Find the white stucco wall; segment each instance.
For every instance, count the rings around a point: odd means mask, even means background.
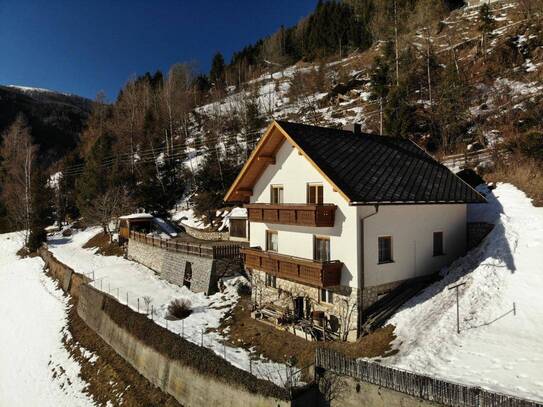
[[[378,214],[367,219],[362,222],[362,218],[374,212],[374,206],[351,206],[338,192],[334,192],[332,187],[316,169],[286,141],[276,155],[276,164],[268,166],[253,188],[251,203],[270,203],[270,185],[282,185],[284,189],[284,203],[306,203],[306,187],[308,183],[323,183],[324,202],[337,205],[334,228],[318,228],[250,222],[250,245],[266,248],[266,230],[278,231],[278,249],[280,253],[309,259],[313,258],[313,235],[330,237],[331,259],[343,261],[343,265],[341,285],[360,288],[358,274],[364,270],[364,287],[380,285],[433,273],[463,254],[466,246],[466,205],[461,204],[449,205],[380,205]],[[389,235],[393,237],[393,263],[378,265],[378,236]],[[433,232],[444,232],[444,256],[433,257]],[[364,240],[364,246],[362,251],[362,235]],[[365,229],[362,234],[362,223]]]
[[[317,228],[285,225],[269,224],[251,222],[250,229],[250,245],[266,248],[266,230],[274,230],[278,232],[278,249],[280,253],[309,259],[313,258],[313,235],[330,237],[330,252],[332,260],[340,260],[344,263],[341,285],[353,287],[358,287],[357,273],[358,267],[358,251],[359,243],[358,222],[356,222],[357,208],[349,206],[347,202],[338,192],[334,192],[332,188],[324,178],[298,151],[285,141],[276,156],[276,164],[268,166],[254,187],[250,203],[270,203],[270,185],[284,185],[284,203],[306,203],[306,187],[308,183],[322,183],[324,202],[338,205],[335,215],[335,224],[333,228],[321,227]]]
[[[364,286],[369,287],[421,276],[438,271],[458,257],[464,254],[466,249],[466,205],[462,204],[447,205],[381,205],[377,215],[364,219]],[[378,236],[392,236],[392,244],[393,262],[386,264],[378,264]],[[444,255],[433,257],[433,232],[443,232],[443,239]],[[375,208],[371,206],[359,207],[359,219],[375,212]]]

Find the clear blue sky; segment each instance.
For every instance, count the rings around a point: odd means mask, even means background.
[[[233,52],[263,36],[271,34],[282,24],[290,26],[313,10],[318,0],[155,0],[65,1],[59,0],[0,0],[0,83],[46,88],[73,93],[92,98],[101,90],[105,91],[109,100],[113,100],[124,83],[132,75],[160,69],[165,72],[171,64],[178,62],[195,61],[201,71],[207,72],[213,55],[217,51],[222,51],[228,61]]]

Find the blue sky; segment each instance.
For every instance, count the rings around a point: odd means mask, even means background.
[[[105,91],[109,100],[114,99],[119,90],[129,77],[158,69],[165,71],[175,62],[195,61],[201,71],[208,71],[212,56],[217,51],[222,51],[228,61],[233,52],[261,37],[272,33],[282,24],[290,26],[313,10],[318,0],[204,0],[194,1],[182,0],[86,1],[0,0],[0,84],[11,84],[46,88],[73,93],[92,98],[101,90]]]

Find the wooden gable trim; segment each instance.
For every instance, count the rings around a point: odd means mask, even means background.
[[[248,197],[252,194],[252,189],[238,187],[240,183],[255,161],[266,163],[264,168],[263,166],[262,173],[269,164],[275,164],[275,156],[265,155],[258,155],[267,141],[272,135],[274,130],[277,129],[281,134],[292,146],[298,150],[298,154],[306,158],[309,162],[330,185],[331,185],[334,192],[338,192],[346,201],[350,203],[350,199],[348,197],[303,150],[277,122],[273,121],[267,129],[264,134],[255,147],[250,156],[226,194],[224,198],[224,202],[237,200],[233,198],[234,193]]]

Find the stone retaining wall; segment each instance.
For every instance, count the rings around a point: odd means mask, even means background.
[[[180,285],[184,285],[184,279],[187,268],[187,263],[190,263],[190,267],[192,271],[192,277],[190,289],[195,292],[203,292],[207,295],[213,294],[217,289],[217,279],[220,274],[222,265],[227,263],[226,260],[220,261],[209,258],[192,255],[184,253],[171,251],[159,247],[146,244],[133,239],[129,239],[128,248],[128,258],[149,267],[166,280],[174,284]]]
[[[184,228],[186,233],[191,236],[198,239],[211,241],[224,240],[226,241],[230,239],[229,232],[207,231],[191,227],[181,223],[182,227]]]

